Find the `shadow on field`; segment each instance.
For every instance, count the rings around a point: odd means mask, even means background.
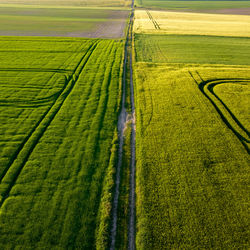
[[[190,70],[189,73],[192,78],[198,86],[199,89],[205,97],[209,100],[216,110],[220,116],[222,120],[231,131],[235,134],[242,144],[248,153],[249,155],[250,151],[248,144],[250,143],[250,134],[249,132],[223,101],[214,91],[214,87],[220,84],[237,83],[250,83],[250,78],[219,78],[204,80],[201,76],[197,70],[194,75]],[[196,80],[195,75],[197,76],[198,80]]]

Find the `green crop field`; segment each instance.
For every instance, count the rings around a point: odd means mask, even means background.
[[[136,5],[137,7],[154,8],[164,9],[177,10],[183,10],[181,11],[190,10],[194,10],[198,11],[205,10],[228,9],[249,8],[250,6],[250,1],[240,1],[236,0],[228,1],[220,1],[214,0],[210,1],[205,0],[201,1],[187,1],[189,0],[184,1],[174,0],[175,1],[157,0],[136,0]]]
[[[248,247],[248,212],[249,198],[248,194],[249,176],[249,123],[250,67],[211,66],[176,64],[161,64],[137,63],[136,70],[137,146],[137,249],[192,249],[196,248],[215,249],[235,249]]]
[[[250,65],[250,38],[236,37],[203,36],[199,35],[159,35],[135,34],[136,58],[138,62],[145,62],[164,63],[168,62],[173,63],[186,63],[209,64],[243,65]]]
[[[134,65],[136,113],[137,185],[137,228],[136,241],[137,249],[244,249],[249,247],[249,221],[248,217],[249,195],[249,153],[250,139],[249,128],[250,68],[250,42],[248,29],[243,28],[250,17],[185,13],[178,13],[136,10],[134,32],[135,60]]]
[[[0,42],[0,81],[1,85],[0,104],[0,120],[1,124],[0,135],[0,156],[1,160],[0,169],[0,245],[0,249],[19,248],[32,249],[36,248],[47,249],[70,249],[75,248],[87,249],[94,248],[103,249],[107,243],[108,231],[107,217],[110,215],[111,189],[113,181],[114,163],[116,148],[116,132],[117,116],[120,100],[121,67],[123,46],[123,41],[102,40],[39,38],[32,38],[1,37]]]
[[[250,98],[250,12],[250,1],[232,1],[98,0],[0,0],[0,250],[11,249],[139,249],[249,249],[249,240],[250,132],[249,102]]]

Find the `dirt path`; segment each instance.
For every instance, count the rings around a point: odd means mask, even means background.
[[[129,243],[128,248],[133,250],[135,247],[135,108],[134,101],[133,80],[132,57],[132,50],[128,53],[128,49],[130,42],[132,45],[132,36],[134,13],[134,0],[132,0],[131,8],[132,8],[129,24],[125,47],[124,58],[123,74],[122,89],[122,102],[121,111],[118,120],[119,145],[118,158],[115,186],[113,206],[112,222],[111,229],[111,244],[110,249],[113,250],[115,249],[116,242],[118,211],[118,201],[119,201],[121,170],[123,153],[124,137],[124,130],[126,129],[127,123],[131,122],[132,129],[131,136],[131,140],[130,179],[130,189],[129,212],[129,226],[128,239]],[[129,65],[130,71],[130,86],[131,110],[131,114],[128,116],[125,105],[126,101],[126,68],[128,61],[129,53],[130,53],[130,58]],[[129,120],[126,118],[131,117]]]
[[[130,89],[131,113],[132,111],[131,118],[131,126],[132,130],[131,135],[131,155],[130,176],[130,196],[129,207],[130,211],[129,216],[129,233],[128,237],[129,243],[129,249],[131,250],[135,249],[135,167],[136,163],[135,138],[136,134],[135,119],[135,107],[134,98],[133,77],[132,56],[132,51],[131,49],[130,62]],[[131,40],[132,42],[132,37],[133,25],[131,27]],[[132,7],[132,19],[134,14],[134,9]]]

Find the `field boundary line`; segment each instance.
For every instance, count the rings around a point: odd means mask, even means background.
[[[75,85],[81,73],[95,49],[99,41],[92,43],[87,51],[82,57],[76,66],[72,74],[68,79],[54,103],[42,117],[22,144],[6,168],[5,172],[0,181],[0,186],[6,184],[0,196],[0,209],[8,196],[10,192],[22,170],[29,157],[33,151],[35,147],[61,108],[63,104],[71,92]],[[13,173],[8,176],[8,172],[12,169]]]

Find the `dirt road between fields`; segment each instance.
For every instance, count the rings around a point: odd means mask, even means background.
[[[119,144],[118,162],[117,164],[115,185],[114,198],[112,212],[111,239],[111,243],[110,250],[115,250],[116,242],[117,229],[118,211],[118,205],[120,190],[121,168],[123,159],[123,154],[124,134],[127,124],[131,122],[131,143],[130,148],[131,148],[130,171],[130,183],[129,206],[129,213],[128,236],[128,248],[131,250],[135,250],[135,158],[135,107],[134,100],[133,79],[132,56],[132,49],[127,47],[132,46],[132,35],[134,16],[134,0],[133,0],[131,7],[132,9],[129,24],[125,47],[124,58],[123,74],[122,95],[122,105],[121,110],[118,122]],[[131,114],[127,113],[125,105],[126,105],[126,67],[129,62],[130,74],[130,94],[131,110]],[[130,58],[130,61],[127,59]]]

